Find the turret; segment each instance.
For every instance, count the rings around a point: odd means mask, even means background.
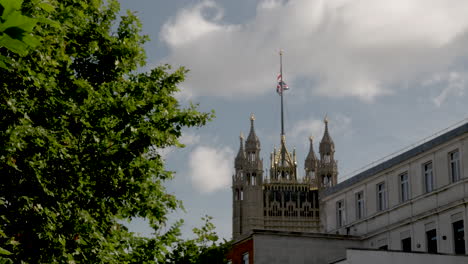
[[[317,170],[317,164],[318,160],[315,154],[313,146],[313,138],[312,136],[309,138],[310,144],[309,152],[306,158],[304,163],[305,173],[305,179],[307,182],[311,182],[315,183]]]
[[[320,156],[322,161],[329,162],[334,159],[335,146],[333,141],[329,133],[328,126],[328,120],[326,116],[324,120],[325,125],[325,129],[324,134],[320,143],[319,150]]]
[[[255,228],[261,228],[260,222],[262,211],[262,195],[263,173],[263,162],[260,158],[260,142],[255,132],[254,123],[256,117],[252,114],[250,118],[251,125],[249,134],[245,143],[245,150],[242,133],[240,137],[240,145],[238,153],[234,161],[234,165],[236,173],[233,177],[233,238],[235,239]]]
[[[319,181],[319,187],[325,188],[333,186],[337,184],[337,163],[334,158],[335,146],[333,141],[329,133],[328,124],[328,120],[326,116],[324,120],[325,125],[325,129],[324,134],[320,143],[319,149],[320,155],[319,169],[318,171],[320,176]]]
[[[242,169],[242,166],[245,161],[246,157],[244,149],[244,144],[243,142],[244,138],[242,133],[241,131],[240,138],[240,145],[238,153],[235,159],[235,169],[237,170]]]

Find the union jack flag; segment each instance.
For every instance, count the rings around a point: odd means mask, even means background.
[[[280,96],[284,90],[289,90],[289,88],[287,84],[283,81],[282,80],[282,76],[280,73],[277,78],[277,83],[278,81],[277,88],[277,92]]]

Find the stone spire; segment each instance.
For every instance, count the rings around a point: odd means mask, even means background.
[[[314,151],[313,146],[313,138],[312,136],[309,138],[310,144],[309,152],[305,160],[305,168],[309,168],[314,169],[316,168],[316,164],[317,158]]]
[[[328,126],[328,119],[326,116],[324,120],[325,125],[325,129],[324,134],[320,143],[319,150],[322,160],[324,155],[333,156],[333,154],[335,151],[335,146],[333,141],[329,133]]]
[[[244,161],[246,157],[245,155],[244,146],[244,137],[241,131],[240,138],[240,145],[238,153],[235,159],[235,168],[241,168]]]
[[[252,113],[250,118],[251,122],[251,126],[250,131],[245,144],[246,151],[256,151],[260,150],[260,142],[255,132],[254,125],[255,117],[253,113]]]
[[[310,141],[310,145],[309,152],[306,158],[304,163],[305,175],[305,180],[308,182],[313,183],[316,187],[316,180],[317,166],[318,160],[315,154],[313,146],[313,139],[312,135],[309,139]]]

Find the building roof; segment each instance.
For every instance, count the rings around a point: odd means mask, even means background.
[[[310,232],[288,231],[277,230],[261,229],[253,229],[246,234],[244,234],[234,241],[234,244],[242,243],[246,241],[251,239],[255,235],[262,235],[281,236],[298,237],[317,238],[328,239],[351,240],[355,240],[359,241],[363,239],[358,236],[348,235],[334,234],[315,232]]]
[[[445,143],[451,140],[468,132],[468,121],[462,125],[451,130],[424,143],[398,155],[358,174],[332,187],[326,189],[320,194],[322,198],[331,195],[349,187],[355,184],[373,176],[381,172],[401,163],[435,147]]]

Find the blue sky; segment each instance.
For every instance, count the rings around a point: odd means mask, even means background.
[[[200,218],[205,214],[213,216],[219,234],[229,240],[231,233],[231,193],[230,186],[234,156],[238,149],[240,132],[248,133],[250,113],[256,114],[255,128],[261,142],[265,169],[269,166],[269,154],[280,142],[279,97],[275,92],[279,63],[278,49],[284,49],[283,75],[290,88],[285,95],[285,120],[287,143],[289,148],[297,148],[299,171],[303,171],[303,163],[309,147],[308,137],[314,135],[316,148],[323,132],[323,117],[328,115],[331,135],[335,141],[340,181],[349,177],[351,172],[429,136],[468,117],[468,15],[468,2],[464,0],[290,0],[195,1],[183,0],[120,0],[122,10],[133,10],[143,23],[143,33],[149,35],[152,40],[145,45],[148,57],[147,69],[165,63],[190,69],[187,79],[180,87],[182,91],[177,96],[182,104],[199,103],[202,111],[216,110],[216,119],[205,127],[185,130],[182,139],[187,148],[161,150],[165,157],[168,169],[176,172],[176,178],[167,184],[168,190],[184,202],[185,210],[173,214],[170,219],[185,218],[184,235],[190,236],[190,229],[201,224]],[[145,235],[150,232],[142,219],[131,223],[132,229]]]

